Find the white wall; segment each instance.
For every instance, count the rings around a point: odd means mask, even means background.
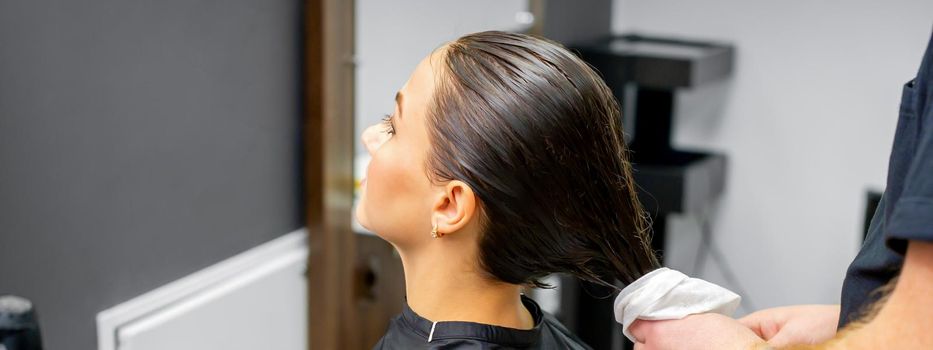
[[[933,1],[737,1],[615,0],[613,26],[615,33],[631,31],[730,41],[737,46],[737,63],[732,80],[678,95],[675,143],[679,146],[723,151],[730,157],[727,193],[713,214],[715,241],[758,308],[797,303],[837,303],[846,267],[860,246],[866,188],[883,189],[902,84],[914,76],[933,26]],[[691,272],[698,234],[694,218],[680,217],[669,221],[671,265]],[[701,276],[724,283],[715,265],[708,261]]]

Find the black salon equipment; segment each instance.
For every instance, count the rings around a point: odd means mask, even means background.
[[[868,190],[866,194],[866,200],[864,216],[862,241],[864,242],[867,238],[873,217],[882,199],[883,195],[883,191],[872,190]]]
[[[0,297],[0,350],[41,350],[42,346],[37,316],[32,304],[29,300],[19,297],[11,295],[4,295]]]

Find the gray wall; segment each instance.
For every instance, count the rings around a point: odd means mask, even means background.
[[[0,0],[0,294],[13,293],[32,299],[37,306],[47,349],[95,349],[95,314],[100,311],[301,226],[299,182],[300,2],[292,0],[232,1],[120,1],[116,0],[60,1]]]

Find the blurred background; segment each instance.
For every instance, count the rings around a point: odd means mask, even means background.
[[[471,32],[494,29],[544,34],[573,48],[602,72],[622,103],[649,209],[656,215],[665,265],[731,288],[746,297],[738,314],[775,306],[804,303],[837,303],[845,269],[860,247],[873,195],[883,191],[902,85],[914,76],[933,26],[933,2],[919,0],[873,1],[596,0],[586,1],[505,0],[453,1],[402,0],[62,1],[0,0],[0,295],[15,295],[30,300],[45,349],[298,349],[345,344],[347,323],[364,321],[372,330],[347,348],[370,348],[401,301],[400,271],[389,247],[359,226],[351,226],[352,173],[362,171],[367,161],[357,135],[393,108],[393,97],[422,57],[445,42]],[[585,327],[578,315],[599,300],[587,300],[586,287],[557,276],[559,289],[537,293],[540,302],[574,328]],[[637,156],[653,153],[638,135],[668,136],[670,149],[651,159]],[[328,301],[357,304],[358,316],[336,319],[337,310],[315,308]],[[586,338],[596,348],[620,348],[620,338]],[[673,193],[651,192],[652,184],[669,185],[671,180],[683,186]],[[644,75],[612,73],[621,66],[643,69]],[[682,151],[697,156],[680,162]]]

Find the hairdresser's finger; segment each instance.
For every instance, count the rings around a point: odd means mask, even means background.
[[[738,322],[752,330],[756,335],[767,341],[779,333],[782,326],[783,325],[775,320],[775,311],[771,309],[766,309],[748,315],[738,320]]]
[[[806,344],[813,344],[817,342],[807,335],[797,334],[792,334],[792,332],[780,332],[767,341],[769,345],[775,348],[782,348],[793,345]]]
[[[648,321],[637,319],[629,325],[628,330],[631,335],[635,338],[635,343],[645,343],[648,338],[651,331],[653,321]]]

